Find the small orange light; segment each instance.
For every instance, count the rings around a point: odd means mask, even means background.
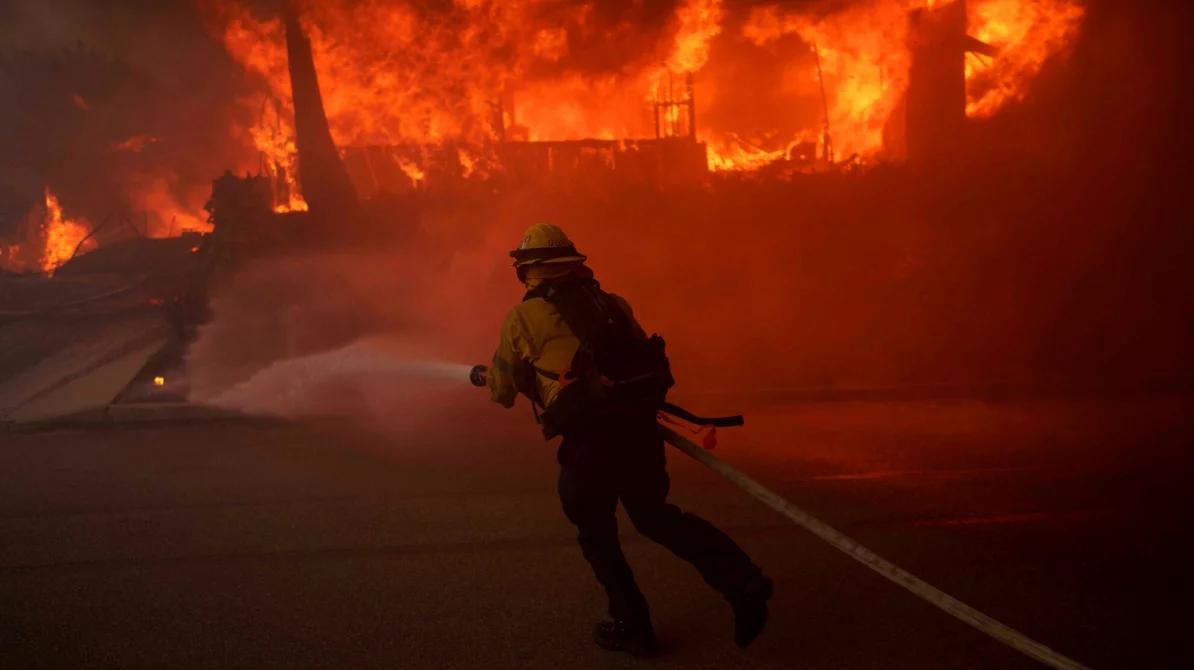
[[[195,246],[190,249],[191,254],[192,253],[197,253],[201,250],[199,246]]]
[[[156,387],[163,387],[165,384],[165,377],[161,376],[155,376],[153,382]]]

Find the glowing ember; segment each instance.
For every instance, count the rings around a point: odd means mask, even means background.
[[[153,379],[153,383],[155,387],[164,387],[166,381],[164,376],[155,376]]]
[[[89,234],[89,227],[83,222],[66,218],[58,199],[47,186],[44,193],[45,215],[42,226],[44,237],[44,248],[41,260],[41,268],[51,275],[57,267],[74,257],[77,248],[81,252],[95,248],[95,241],[87,238]]]

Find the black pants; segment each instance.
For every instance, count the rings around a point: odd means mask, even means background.
[[[636,530],[696,567],[706,582],[732,602],[759,579],[761,571],[732,539],[708,522],[666,502],[670,481],[666,471],[664,448],[653,413],[634,417],[613,417],[591,426],[565,432],[558,456],[561,467],[558,490],[566,517],[579,529],[578,540],[583,553],[608,596],[610,617],[638,623],[649,621],[648,607],[622,551],[617,533],[616,506],[620,499]]]

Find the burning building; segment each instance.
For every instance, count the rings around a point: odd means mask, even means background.
[[[687,0],[661,16],[588,4],[570,8],[534,2],[424,9],[389,3],[320,3],[300,7],[311,30],[315,65],[324,88],[331,134],[344,153],[352,179],[363,194],[430,186],[447,178],[487,178],[504,171],[519,178],[611,171],[659,181],[699,179],[707,171],[742,171],[793,158],[806,165],[811,152],[825,167],[837,160],[865,164],[940,156],[939,144],[957,144],[969,117],[987,117],[1024,95],[1043,63],[1072,42],[1084,10],[1076,0],[1023,3],[1019,0],[864,0],[848,3],[821,3],[802,8],[763,4],[741,9],[716,0]],[[212,9],[229,53],[264,82],[270,111],[249,133],[274,174],[289,180],[294,173],[295,147],[282,25],[276,17],[257,18],[235,3],[216,3]],[[751,86],[763,86],[771,99],[752,100]],[[759,110],[771,106],[772,118],[759,118]]]
[[[487,226],[519,227],[527,218],[560,216],[607,245],[616,235],[614,220],[652,237],[626,266],[644,272],[667,272],[652,259],[674,252],[724,278],[722,258],[709,258],[727,227],[779,249],[822,249],[794,260],[776,255],[733,259],[738,279],[776,288],[753,298],[785,314],[799,298],[799,308],[895,320],[885,307],[823,296],[792,267],[853,287],[851,295],[878,295],[891,286],[917,297],[938,278],[962,276],[971,266],[924,251],[943,212],[975,210],[930,190],[923,177],[950,178],[958,154],[980,155],[993,144],[971,143],[971,137],[1016,109],[1047,62],[1061,62],[1081,28],[1086,5],[1078,0],[857,0],[852,2],[740,4],[703,0],[667,4],[453,3],[430,6],[373,1],[295,2],[291,15],[225,0],[201,2],[205,27],[238,86],[220,101],[237,111],[219,119],[233,172],[204,168],[203,179],[141,202],[169,215],[107,217],[65,180],[38,180],[34,225],[4,228],[4,268],[42,272],[97,245],[102,252],[67,262],[57,277],[79,276],[70,266],[105,269],[129,237],[141,251],[156,247],[144,237],[177,240],[155,248],[207,268],[192,275],[208,282],[211,267],[230,268],[299,247],[329,251],[363,239],[419,249],[434,272],[493,257],[492,249],[457,249],[463,240],[491,242]],[[850,346],[821,333],[804,333],[807,351],[912,351],[922,330],[965,327],[934,320],[954,305],[939,295],[939,302],[891,300],[925,323]],[[149,127],[103,146],[120,157],[149,160],[180,141],[166,127]],[[42,235],[48,211],[45,184],[51,182],[67,235]],[[786,350],[788,331],[778,328],[751,335],[762,350]],[[803,361],[799,373],[822,384],[837,378],[829,363]],[[143,300],[139,307],[162,308],[188,293],[170,287]],[[653,307],[680,328],[691,319],[657,294]],[[66,96],[75,119],[95,114],[99,98],[87,93],[79,104]],[[877,268],[869,285],[845,272],[854,262]],[[681,277],[703,293],[720,294],[719,280]],[[873,322],[858,316],[841,330],[869,334]],[[996,211],[1009,220],[1035,220],[1009,205]],[[977,200],[980,185],[950,183]],[[203,237],[177,237],[185,228],[200,228]],[[186,161],[204,156],[187,146]],[[184,318],[207,318],[197,308]],[[184,203],[187,220],[173,214]],[[855,238],[881,239],[870,247]]]
[[[709,172],[744,173],[777,163],[789,167],[768,174],[911,160],[931,164],[964,135],[967,119],[990,118],[1025,95],[1042,66],[1074,43],[1085,9],[1080,0],[864,0],[812,3],[739,3],[705,0],[642,4],[519,2],[422,5],[377,0],[291,3],[310,40],[311,61],[294,60],[286,23],[275,8],[230,0],[203,0],[195,10],[243,81],[224,95],[200,146],[164,118],[191,112],[176,109],[147,121],[128,111],[114,116],[112,91],[151,91],[155,101],[172,99],[160,85],[116,60],[77,50],[47,61],[23,54],[6,65],[18,89],[4,103],[13,104],[67,66],[80,72],[52,90],[66,123],[98,136],[92,144],[105,150],[66,173],[14,177],[9,183],[25,185],[4,208],[0,263],[7,271],[43,270],[49,238],[25,222],[50,183],[65,212],[77,211],[92,245],[136,235],[166,236],[209,229],[204,210],[210,179],[225,168],[269,175],[277,212],[303,211],[309,205],[298,183],[297,151],[341,152],[346,175],[328,179],[329,188],[347,195],[349,182],[360,197],[471,182],[515,184],[616,179],[662,185],[701,182]],[[84,167],[119,181],[102,189],[82,178]],[[37,152],[17,125],[10,143],[24,153]],[[303,119],[299,108],[323,109],[324,119]],[[311,137],[311,124],[328,129],[327,137]],[[206,167],[208,154],[224,162],[219,170]],[[319,106],[300,104],[308,95],[319,95]],[[317,76],[321,91],[304,84]]]

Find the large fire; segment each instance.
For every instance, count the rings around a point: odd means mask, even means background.
[[[873,0],[800,6],[789,3],[756,6],[738,17],[720,0],[683,0],[654,29],[642,26],[652,17],[611,13],[595,2],[458,0],[435,9],[405,3],[339,0],[297,3],[312,42],[332,133],[338,145],[433,145],[447,142],[479,148],[503,140],[609,139],[652,136],[651,101],[659,100],[671,83],[695,75],[698,110],[743,103],[735,89],[761,67],[709,68],[711,61],[743,59],[742,45],[773,51],[783,40],[800,39],[804,52],[783,51],[784,62],[767,64],[768,86],[793,93],[794,111],[811,120],[799,129],[739,126],[724,114],[697,125],[698,138],[708,144],[711,170],[749,170],[783,157],[799,143],[824,143],[827,130],[837,157],[869,162],[885,159],[883,129],[900,103],[909,79],[909,11],[947,5],[952,0]],[[1043,64],[1074,41],[1084,12],[1080,0],[969,0],[968,34],[998,50],[994,56],[969,55],[966,67],[970,117],[987,117],[1024,96]],[[267,162],[293,178],[295,165],[289,89],[281,20],[253,15],[243,4],[229,0],[213,0],[210,6],[229,54],[264,81],[262,122],[247,132]],[[420,166],[402,166],[418,182]]]
[[[1001,0],[989,0],[985,2],[972,2],[970,14],[971,31],[976,38],[1001,48],[999,57],[990,61],[970,60],[967,64],[967,78],[970,85],[967,113],[974,117],[990,117],[1009,102],[1021,99],[1027,91],[1025,84],[1037,75],[1043,65],[1052,55],[1064,51],[1076,36],[1085,10],[1076,0],[1038,0],[1033,2]]]
[[[729,3],[724,0],[677,0],[673,3],[558,2],[554,0],[455,0],[435,4],[390,0],[292,0],[312,45],[331,134],[339,148],[392,148],[395,167],[412,186],[433,184],[441,173],[432,162],[451,155],[459,177],[481,180],[503,168],[502,147],[525,142],[691,137],[704,144],[709,170],[750,172],[787,159],[804,171],[902,160],[909,147],[901,134],[917,40],[913,15],[956,8],[966,22],[957,47],[964,52],[964,118],[987,119],[1027,97],[1041,68],[1074,45],[1085,13],[1083,0],[841,0],[834,2]],[[237,167],[273,175],[276,211],[307,210],[300,186],[283,21],[265,5],[237,0],[200,0],[210,25],[229,55],[249,73],[249,92],[238,103],[255,120],[228,129],[228,142],[253,149]],[[200,210],[210,184],[181,173],[140,169],[124,178],[126,210],[108,230],[157,237],[212,229]],[[0,265],[7,269],[51,271],[73,254],[94,245],[84,220],[65,216],[56,196],[46,189],[44,222],[34,221],[0,248]],[[135,132],[109,144],[119,158],[167,149],[172,141],[157,133]],[[78,114],[95,114],[93,102],[76,94],[71,99]]]
[[[59,198],[47,186],[44,195],[45,213],[41,228],[43,233],[44,245],[41,257],[41,269],[51,275],[54,270],[80,252],[89,250],[96,245],[95,241],[89,238],[90,226],[84,221],[65,217]]]
[[[865,160],[884,156],[884,129],[907,88],[910,63],[908,24],[910,10],[931,9],[950,3],[943,0],[869,0],[825,16],[783,12],[776,6],[756,8],[742,31],[755,44],[765,45],[789,34],[796,34],[818,53],[823,73],[829,126],[838,156],[857,155]],[[1078,0],[971,0],[966,4],[969,34],[999,51],[993,58],[970,53],[966,63],[968,116],[991,117],[1009,102],[1023,98],[1044,62],[1070,45],[1077,34],[1084,11]]]

